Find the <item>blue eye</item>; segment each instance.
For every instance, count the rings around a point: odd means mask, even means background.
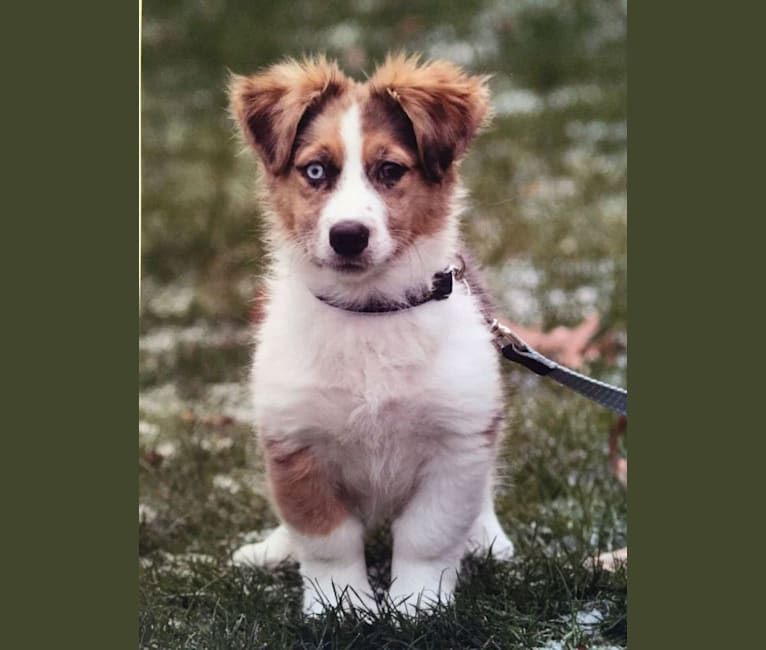
[[[324,179],[326,175],[326,171],[324,165],[318,162],[314,162],[309,164],[304,170],[304,173],[307,178],[312,181],[319,181]]]

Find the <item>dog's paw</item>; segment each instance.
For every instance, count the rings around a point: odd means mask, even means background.
[[[291,554],[288,531],[283,526],[279,526],[268,534],[264,540],[242,546],[233,553],[231,560],[235,566],[250,566],[266,568],[274,567],[287,560],[291,559]]]
[[[454,593],[457,581],[457,565],[452,566],[452,560],[412,562],[399,562],[392,572],[395,577],[389,590],[389,599],[393,606],[400,612],[408,616],[416,616],[420,614],[429,614],[442,605],[449,605],[454,599]]]
[[[367,574],[363,555],[356,562],[338,561],[332,562],[307,560],[300,563],[304,587],[303,612],[308,615],[317,615],[328,609],[334,609],[341,613],[372,611],[377,611],[377,606]]]
[[[391,602],[395,609],[402,614],[411,618],[419,616],[432,614],[439,606],[450,604],[454,599],[454,595],[443,591],[438,594],[432,591],[424,590],[423,591],[406,595],[390,595]]]
[[[468,552],[480,555],[488,555],[496,560],[507,561],[513,558],[515,551],[513,543],[503,534],[490,539],[475,540],[471,539],[468,543]]]
[[[466,546],[466,552],[475,554],[480,556],[489,555],[498,560],[510,560],[514,554],[514,546],[501,527],[493,512],[490,516],[482,515],[475,522],[469,534]]]
[[[317,585],[307,586],[304,591],[303,611],[306,616],[320,616],[330,609],[337,609],[342,613],[348,613],[355,612],[356,614],[373,613],[377,612],[377,604],[373,596],[365,590],[370,588],[365,586],[358,590],[350,586],[340,587],[334,583],[325,589],[317,589]]]
[[[238,549],[232,554],[231,561],[233,565],[241,567],[253,566],[256,567],[266,567],[267,547],[264,541],[258,543],[246,544]]]

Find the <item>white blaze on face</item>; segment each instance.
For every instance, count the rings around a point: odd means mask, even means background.
[[[344,158],[339,179],[320,215],[318,226],[317,257],[327,260],[333,257],[334,253],[329,242],[329,231],[336,223],[347,220],[360,222],[370,230],[368,248],[365,253],[373,264],[383,261],[393,252],[394,244],[388,232],[385,203],[369,182],[364,169],[363,152],[363,137],[359,105],[355,103],[341,116],[340,133],[344,150]]]

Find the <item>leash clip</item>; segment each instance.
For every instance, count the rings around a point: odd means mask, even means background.
[[[496,318],[490,323],[490,330],[495,336],[493,341],[495,345],[505,358],[520,364],[539,375],[544,376],[556,369],[558,365],[537,352],[533,349],[507,327]]]
[[[461,255],[457,255],[457,259],[460,261],[460,267],[452,264],[446,269],[445,273],[448,273],[452,275],[456,281],[461,282],[465,288],[468,296],[472,296],[472,291],[469,283],[465,276],[466,264],[464,259]]]
[[[508,345],[512,346],[517,353],[524,353],[529,350],[529,346],[506,326],[501,323],[496,317],[490,322],[490,332],[494,335],[493,343],[500,351]]]

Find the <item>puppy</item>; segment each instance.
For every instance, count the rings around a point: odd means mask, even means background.
[[[371,524],[390,521],[393,538],[391,600],[404,611],[451,600],[461,559],[468,551],[492,549],[495,556],[508,557],[514,551],[493,510],[493,473],[501,431],[503,407],[499,362],[486,321],[491,309],[472,266],[452,273],[450,267],[464,265],[457,225],[462,194],[457,165],[477,132],[488,121],[489,99],[485,77],[470,76],[448,62],[425,62],[401,56],[389,57],[364,84],[350,79],[325,58],[283,62],[250,77],[233,76],[229,92],[233,116],[262,163],[262,194],[269,216],[270,265],[252,369],[255,424],[266,465],[272,501],[282,524],[263,542],[243,547],[233,556],[236,563],[269,566],[291,557],[299,562],[304,581],[304,610],[311,614],[342,601],[355,606],[375,607],[365,565],[364,532]]]

